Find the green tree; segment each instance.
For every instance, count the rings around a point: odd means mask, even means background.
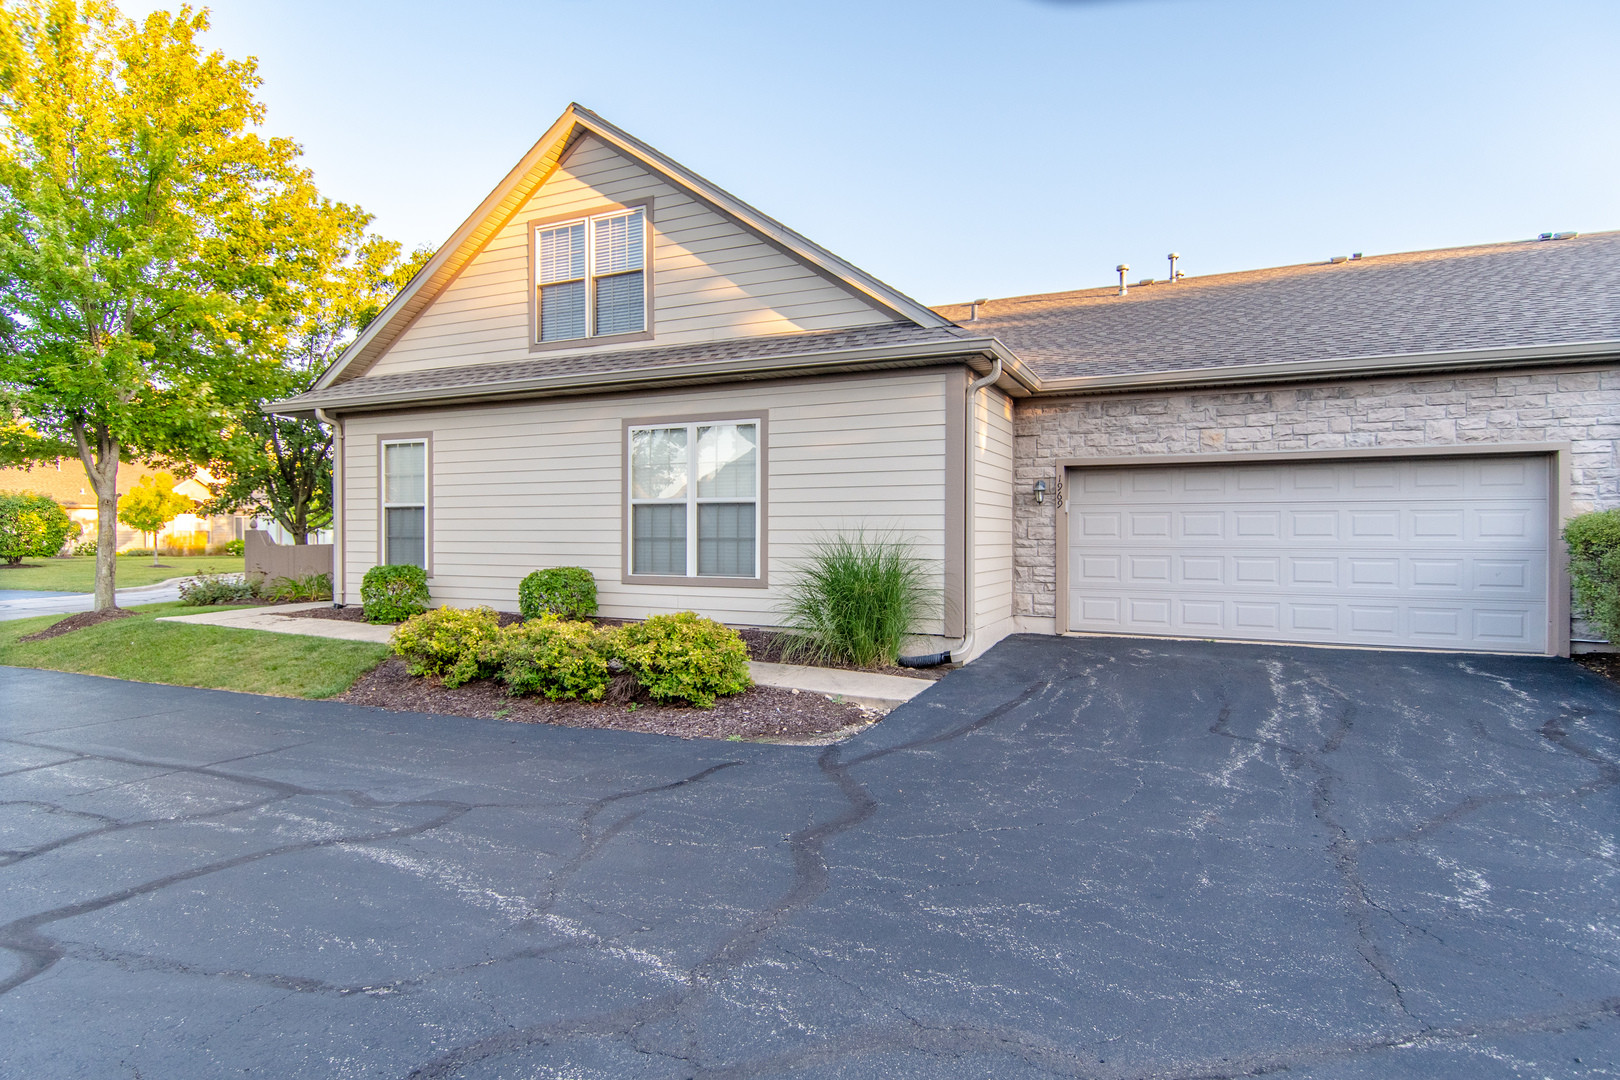
[[[307,238],[323,236],[327,219],[350,211],[320,199],[292,141],[256,134],[265,112],[254,96],[260,81],[253,61],[233,61],[198,45],[207,17],[184,7],[134,23],[104,0],[26,0],[0,7],[0,395],[13,401],[39,440],[74,446],[96,491],[99,514],[96,608],[115,607],[117,471],[121,460],[209,461],[217,456],[234,410],[278,392],[291,315],[299,309],[301,284],[321,259]]]
[[[141,477],[136,484],[119,502],[117,519],[126,525],[151,536],[154,566],[158,564],[157,545],[158,535],[167,524],[180,514],[193,510],[196,505],[195,500],[173,491],[176,480],[172,473],[160,472],[152,476]]]
[[[20,492],[0,492],[0,555],[8,564],[16,565],[26,557],[50,557],[56,555],[75,527],[64,509],[47,495]]]
[[[282,378],[273,393],[278,397],[290,397],[309,389],[338,355],[431,257],[432,251],[419,250],[402,259],[400,244],[366,233],[371,217],[352,207],[346,214],[329,216],[319,245],[320,262],[305,278],[281,367]],[[309,532],[327,527],[332,519],[332,431],[318,420],[268,416],[255,406],[243,409],[225,439],[220,456],[208,467],[221,480],[212,487],[213,497],[202,507],[207,514],[243,510],[275,520],[292,535],[294,544],[307,544]]]

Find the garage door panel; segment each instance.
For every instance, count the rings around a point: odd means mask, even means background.
[[[1363,465],[1321,462],[1298,466],[1196,466],[1149,469],[1132,479],[1128,470],[1079,471],[1070,481],[1070,629],[1270,640],[1541,652],[1546,644],[1548,553],[1547,469],[1544,458],[1506,460],[1394,461]]]

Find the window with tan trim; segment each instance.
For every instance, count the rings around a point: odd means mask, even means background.
[[[536,339],[543,343],[644,332],[647,328],[646,269],[647,226],[645,209],[635,208],[535,228]]]
[[[635,427],[628,428],[630,573],[638,576],[759,578],[760,421],[749,419]]]
[[[384,440],[382,444],[383,472],[383,563],[427,567],[427,445],[425,440]]]

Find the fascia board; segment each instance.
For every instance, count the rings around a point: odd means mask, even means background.
[[[1040,379],[1037,394],[1098,394],[1207,385],[1234,385],[1419,373],[1426,371],[1482,369],[1567,362],[1595,362],[1620,359],[1620,339],[1539,346],[1478,349],[1190,369],[1144,373],[1132,373]]]
[[[949,327],[955,324],[740,200],[708,180],[577,104],[572,107],[580,123],[592,132],[717,208],[851,288],[921,326],[930,327]]]
[[[835,373],[850,370],[932,365],[953,358],[967,358],[984,354],[986,339],[977,342],[956,340],[895,346],[879,346],[774,357],[766,360],[748,359],[516,380],[456,387],[403,390],[396,393],[357,395],[349,398],[327,397],[313,403],[294,398],[266,404],[262,411],[278,415],[308,415],[315,408],[334,411],[419,404],[463,403],[522,395],[608,392],[707,380],[721,381]]]
[[[332,385],[349,365],[397,319],[401,317],[419,292],[449,267],[452,274],[461,268],[449,266],[454,262],[465,262],[475,252],[464,250],[499,209],[501,204],[558,142],[569,137],[577,121],[572,104],[445,242],[433,257],[367,326],[314,385],[313,389],[324,389]]]

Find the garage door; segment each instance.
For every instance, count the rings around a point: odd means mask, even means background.
[[[1245,465],[1072,469],[1068,485],[1068,623],[1074,631],[1541,653],[1547,645],[1548,509],[1549,467],[1543,456]]]

